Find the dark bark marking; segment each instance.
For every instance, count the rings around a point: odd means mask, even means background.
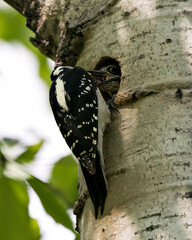
[[[155,213],[153,214],[144,216],[138,219],[140,220],[153,217],[159,216],[160,218],[161,214],[162,213]]]
[[[152,225],[142,230],[135,232],[135,235],[145,232],[152,232],[152,231],[161,227],[161,225],[157,224],[159,225]]]
[[[185,194],[181,196],[182,199],[186,198],[187,199],[192,198],[192,192],[186,192]]]

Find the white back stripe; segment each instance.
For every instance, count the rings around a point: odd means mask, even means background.
[[[64,110],[68,111],[69,109],[66,103],[66,92],[64,88],[64,84],[62,80],[59,77],[56,81],[56,92],[57,100],[60,106],[64,108]]]

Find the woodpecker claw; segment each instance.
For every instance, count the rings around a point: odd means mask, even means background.
[[[107,101],[107,105],[108,105],[110,110],[114,110],[119,113],[118,109],[114,106],[113,102],[116,94],[114,94],[111,99],[110,97]]]

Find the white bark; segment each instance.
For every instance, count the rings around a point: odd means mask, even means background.
[[[39,49],[48,56],[67,65],[75,64],[88,69],[94,68],[101,59],[107,56],[119,61],[122,73],[121,88],[115,100],[119,107],[120,114],[114,114],[112,122],[105,133],[104,150],[109,190],[104,215],[95,221],[91,199],[86,200],[82,215],[78,223],[82,240],[113,239],[117,240],[156,239],[192,239],[192,168],[191,164],[192,144],[192,88],[191,71],[192,39],[191,12],[192,0],[155,0],[147,0],[93,1],[76,0],[59,2],[51,0],[45,2],[36,0],[39,4],[37,17],[30,20],[30,25],[44,45],[38,45]],[[80,191],[81,198],[85,191],[85,186]]]
[[[93,211],[90,211],[91,203],[86,204],[80,224],[81,234],[81,239],[126,239],[192,239],[192,231],[191,176],[192,172],[191,165],[192,143],[191,139],[192,123],[191,111],[192,107],[191,99],[192,95],[191,88],[192,84],[191,75],[191,24],[189,16],[192,2],[164,1],[158,3],[154,1],[121,1],[109,11],[114,12],[103,18],[90,29],[84,47],[77,64],[87,68],[94,67],[95,59],[100,59],[105,56],[115,58],[120,62],[122,73],[121,89],[115,101],[120,105],[120,116],[116,115],[111,126],[107,130],[105,136],[105,147],[106,171],[109,183],[109,192],[104,216],[95,221],[93,217]],[[182,88],[183,98],[181,95],[177,88]]]

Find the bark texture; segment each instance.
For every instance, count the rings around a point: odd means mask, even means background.
[[[27,25],[36,33],[36,37],[30,40],[37,46],[41,52],[54,60],[69,65],[78,65],[88,69],[94,68],[98,62],[106,57],[114,58],[120,63],[122,75],[120,90],[115,99],[116,103],[119,107],[120,114],[114,113],[112,123],[106,130],[104,142],[104,151],[106,163],[106,170],[109,186],[109,191],[103,216],[96,220],[94,218],[93,209],[90,199],[86,200],[82,215],[78,220],[78,226],[83,240],[114,239],[122,240],[151,239],[185,239],[192,239],[192,166],[191,162],[192,148],[192,70],[192,0],[144,0],[110,0],[87,1],[81,0],[61,1],[51,0],[15,1],[5,0],[27,17]],[[83,200],[85,187],[80,189],[80,196]]]

